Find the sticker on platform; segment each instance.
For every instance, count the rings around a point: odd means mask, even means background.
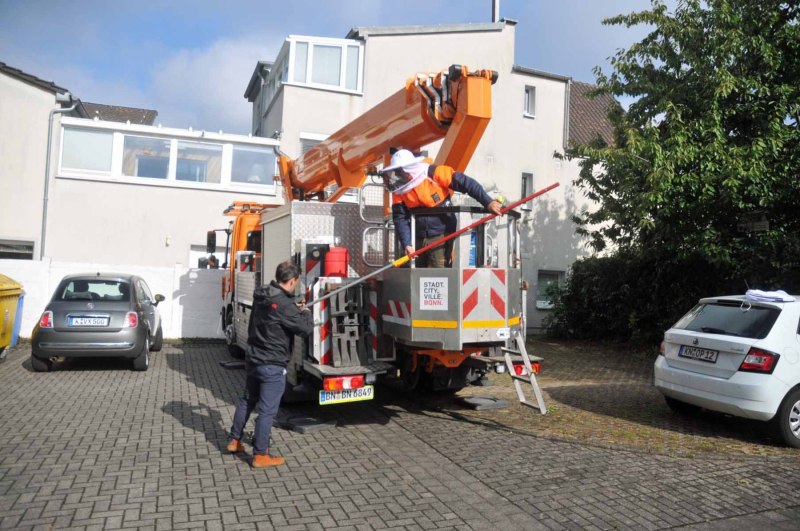
[[[420,310],[448,311],[448,278],[444,277],[420,277]]]
[[[501,328],[496,331],[496,333],[497,337],[502,340],[505,340],[510,338],[510,329],[508,328]]]

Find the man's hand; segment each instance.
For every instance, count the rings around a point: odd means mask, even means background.
[[[487,208],[492,214],[499,215],[502,209],[502,205],[499,201],[495,200],[493,200],[488,204]]]
[[[409,245],[405,247],[406,254],[409,255],[413,253],[415,249],[414,248],[414,247]]]

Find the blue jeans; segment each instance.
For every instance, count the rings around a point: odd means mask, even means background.
[[[276,365],[256,365],[246,362],[246,383],[245,390],[237,405],[230,433],[231,438],[241,440],[244,428],[253,410],[257,410],[253,440],[253,454],[263,455],[268,453],[271,430],[274,418],[278,410],[285,386],[286,369]]]

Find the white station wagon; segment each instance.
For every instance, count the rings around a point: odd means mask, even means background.
[[[702,298],[698,304],[666,332],[654,368],[655,386],[665,397],[667,403],[674,411],[685,412],[699,407],[740,417],[771,422],[777,433],[787,445],[800,449],[800,301],[782,292],[748,292],[748,295]]]

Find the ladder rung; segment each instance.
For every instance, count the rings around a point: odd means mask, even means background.
[[[503,353],[507,353],[517,355],[521,355],[521,352],[518,350],[510,349],[505,347],[501,347],[501,350]]]
[[[519,380],[521,381],[530,383],[531,381],[530,376],[524,376],[513,374],[510,375],[513,380]]]
[[[522,404],[532,408],[541,410],[541,407],[537,404],[526,400],[519,402]]]

